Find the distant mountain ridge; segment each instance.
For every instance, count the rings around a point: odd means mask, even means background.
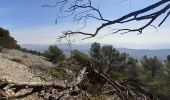
[[[140,59],[145,55],[150,56],[148,57],[152,57],[156,56],[160,59],[162,60],[166,59],[167,55],[170,55],[170,49],[159,49],[155,50],[143,49],[134,49],[120,48],[116,48],[121,52],[125,52],[129,54],[130,56]]]
[[[130,56],[140,59],[145,55],[149,56],[150,57],[156,56],[160,59],[163,60],[168,56],[166,55],[170,55],[170,49],[158,49],[154,50],[144,49],[137,49],[121,48],[115,48],[121,52],[125,52],[129,54]],[[21,47],[29,49],[38,51],[43,52],[43,51],[48,49],[49,45],[45,45],[33,44],[24,44],[22,45],[21,46]],[[77,45],[75,44],[71,46],[72,51],[74,49],[75,49],[79,50],[84,53],[88,54],[89,50],[90,50],[91,44],[87,44]],[[59,48],[63,50],[65,54],[69,54],[69,46],[67,45],[59,45]]]

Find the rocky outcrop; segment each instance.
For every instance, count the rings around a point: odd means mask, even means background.
[[[8,81],[17,82],[45,82],[49,81],[48,82],[53,80],[50,75],[50,72],[54,67],[52,63],[47,61],[42,57],[27,53],[24,53],[20,51],[16,50],[2,49],[1,47],[0,58],[0,79],[7,79]],[[30,96],[28,96],[27,98],[21,99],[24,100],[39,100],[37,95],[35,94]],[[22,92],[24,92],[23,90]]]
[[[15,68],[20,70],[17,71],[24,71],[24,69],[28,71],[28,72],[33,74],[33,75],[37,77],[40,76],[42,79],[45,78],[47,79],[43,79],[48,81],[50,80],[45,77],[49,77],[47,78],[51,77],[49,75],[50,71],[54,68],[54,66],[51,62],[44,60],[44,58],[40,56],[32,55],[34,54],[24,53],[22,52],[14,49],[12,50],[6,49],[2,49],[0,55],[0,66],[7,66],[4,68],[10,68],[15,69],[12,71],[16,71]],[[27,75],[28,75],[28,73],[24,73]],[[18,73],[13,72],[16,74]]]

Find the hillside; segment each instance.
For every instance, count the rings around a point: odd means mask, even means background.
[[[9,81],[16,82],[39,82],[44,83],[46,82],[53,81],[53,80],[50,75],[50,70],[54,68],[54,65],[50,62],[47,61],[42,57],[27,53],[24,53],[20,51],[16,50],[12,50],[1,48],[0,53],[0,80],[5,79]],[[38,95],[35,94],[20,100],[42,100],[40,99],[39,99]],[[8,92],[6,93],[9,95],[13,94],[14,93]],[[26,92],[27,91],[22,91],[22,93]]]
[[[3,86],[2,89],[6,88],[5,91],[8,95],[4,97],[13,96],[14,92],[18,90],[17,94],[29,93],[29,89],[32,89],[34,95],[29,96],[20,100],[59,100],[60,96],[62,96],[62,100],[75,100],[74,96],[79,100],[81,100],[87,96],[91,98],[90,100],[100,100],[100,99],[92,99],[95,98],[100,98],[102,97],[106,99],[101,99],[102,100],[111,100],[116,97],[121,98],[125,97],[118,94],[114,93],[113,94],[109,92],[116,91],[116,92],[120,90],[120,93],[125,93],[124,95],[127,97],[132,96],[133,98],[133,94],[129,95],[129,91],[132,91],[135,96],[140,100],[145,100],[142,98],[146,98],[146,100],[151,100],[153,97],[153,95],[158,95],[153,98],[162,98],[159,100],[168,100],[169,96],[167,88],[169,87],[168,82],[168,74],[169,76],[168,68],[164,70],[159,70],[163,67],[169,66],[170,62],[170,55],[166,61],[168,62],[163,62],[159,61],[156,57],[152,58],[147,58],[143,59],[140,65],[137,60],[130,57],[121,52],[125,52],[125,50],[131,50],[129,49],[121,49],[120,52],[114,49],[115,48],[109,45],[100,47],[98,43],[94,43],[90,49],[91,53],[89,55],[90,57],[76,50],[72,52],[72,56],[68,57],[60,56],[64,58],[54,64],[57,67],[54,67],[53,63],[45,60],[46,59],[50,60],[50,56],[46,58],[28,53],[24,53],[20,51],[13,49],[12,50],[1,48],[0,53],[0,87]],[[58,53],[59,49],[55,46],[51,46],[51,48],[46,51],[54,59],[59,59],[60,55]],[[150,79],[159,77],[164,83],[152,84],[155,80]],[[153,74],[151,69],[147,70],[148,66],[153,68],[157,68],[155,73]],[[1,85],[4,81],[1,80],[6,78],[7,82],[7,86]],[[13,91],[9,90],[12,83],[15,87]],[[105,72],[109,72],[110,70],[112,73],[107,75],[113,75],[111,76],[106,76]],[[159,89],[163,89],[164,94],[160,94]],[[98,88],[98,84],[106,84],[101,87]],[[156,89],[153,90],[148,86],[151,85]],[[88,48],[85,48],[86,53],[88,53]],[[165,79],[161,79],[162,75],[164,75]],[[145,53],[149,52],[149,50],[145,50],[142,52],[146,51]],[[132,48],[131,53],[135,54]],[[3,97],[0,91],[0,98]],[[101,96],[94,96],[99,93]],[[124,86],[124,84],[128,84],[128,87]],[[140,91],[143,95],[138,94]],[[80,47],[79,50],[84,51]],[[98,71],[98,70],[103,71],[103,73]],[[110,68],[108,64],[112,65]],[[100,59],[98,56],[100,53]],[[146,71],[149,74],[145,74]],[[164,74],[158,74],[160,73],[166,73]],[[109,93],[107,96],[105,93]],[[96,58],[100,60],[95,60]],[[126,81],[129,83],[124,83]],[[146,86],[143,84],[148,84]],[[106,59],[101,58],[105,57]],[[79,46],[75,46],[76,48]],[[53,78],[50,77],[53,76]],[[147,82],[144,81],[147,80]]]

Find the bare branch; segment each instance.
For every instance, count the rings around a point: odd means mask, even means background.
[[[67,37],[65,36],[77,34],[86,35],[92,36],[94,34],[89,33],[79,32],[73,32],[69,30],[65,32],[63,32],[63,35],[58,38],[61,39]]]
[[[165,21],[169,16],[170,14],[170,10],[162,21],[158,26],[160,27]]]
[[[121,34],[132,32],[137,32],[140,34],[142,33],[144,29],[145,29],[149,26],[156,26],[158,25],[153,25],[156,19],[165,13],[166,13],[166,15],[163,19],[158,26],[159,28],[166,20],[169,17],[170,13],[170,0],[162,0],[158,2],[140,10],[135,11],[121,17],[117,19],[112,20],[103,18],[103,16],[99,9],[95,8],[92,4],[91,0],[73,0],[73,2],[69,5],[68,0],[65,1],[63,5],[68,4],[68,10],[64,13],[69,13],[74,14],[73,22],[77,22],[78,23],[83,24],[79,22],[84,21],[84,25],[83,28],[86,26],[86,20],[90,19],[88,18],[94,19],[98,21],[103,22],[93,33],[89,33],[78,31],[80,32],[74,31],[70,31],[63,32],[63,36],[58,37],[60,38],[65,37],[68,35],[79,34],[87,36],[89,36],[85,38],[95,37],[102,29],[111,25],[129,23],[133,21],[138,22],[145,21],[143,20],[147,21],[144,25],[137,28],[131,29],[133,28],[122,28],[112,33],[123,33]],[[62,12],[61,10],[59,10],[63,13],[64,12],[62,8]],[[60,7],[63,8],[66,6],[64,6]],[[154,8],[155,12],[152,11]],[[149,13],[150,12],[152,13]]]
[[[128,29],[129,32],[140,31],[138,32],[142,33],[142,30],[149,26],[151,24],[152,24],[153,21],[162,14],[165,13],[169,8],[170,10],[170,4],[169,4],[159,11],[154,14],[154,17],[153,14],[148,15],[141,17],[137,18],[138,15],[141,14],[142,14],[149,11],[162,5],[168,2],[170,2],[170,0],[163,0],[159,2],[145,8],[134,12],[128,14],[118,19],[114,20],[113,21],[102,24],[100,27],[98,27],[94,34],[91,36],[93,37],[97,35],[100,30],[107,26],[112,25],[118,23],[123,23],[135,20],[143,20],[148,19],[148,16],[151,20],[149,22],[142,27],[138,29]],[[133,17],[134,15],[134,18],[130,20],[123,22],[121,22],[131,17]]]

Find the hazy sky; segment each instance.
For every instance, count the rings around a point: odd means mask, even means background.
[[[64,19],[60,19],[58,20],[58,24],[55,24],[56,15],[57,11],[55,8],[48,8],[40,7],[44,4],[54,4],[56,0],[1,0],[0,3],[0,27],[2,27],[9,30],[10,31],[12,36],[17,40],[19,44],[52,44],[56,42],[57,37],[61,32],[70,28],[72,23],[71,24],[71,19],[68,18]],[[141,35],[137,35],[137,33],[129,33],[124,35],[116,34],[103,37],[105,38],[100,39],[101,36],[106,34],[110,32],[110,30],[106,28],[107,29],[102,30],[100,35],[95,38],[86,40],[84,41],[79,41],[73,42],[77,44],[82,43],[87,43],[97,41],[95,42],[107,43],[112,44],[117,47],[136,48],[158,49],[162,48],[163,49],[170,48],[170,17],[162,26],[161,28],[158,28],[158,31],[151,27],[145,31]],[[131,0],[131,4],[129,0],[96,0],[95,3],[98,7],[104,16],[105,18],[112,19],[117,18],[132,11],[134,11],[142,8],[154,3],[155,2],[160,1],[158,0]],[[95,20],[94,22],[90,23],[87,28],[83,29],[90,32],[93,32],[96,27],[99,23],[98,24]],[[132,27],[136,25],[137,23],[133,24],[131,24]],[[159,18],[157,22],[160,21]],[[139,23],[137,24],[141,24],[143,23]]]

